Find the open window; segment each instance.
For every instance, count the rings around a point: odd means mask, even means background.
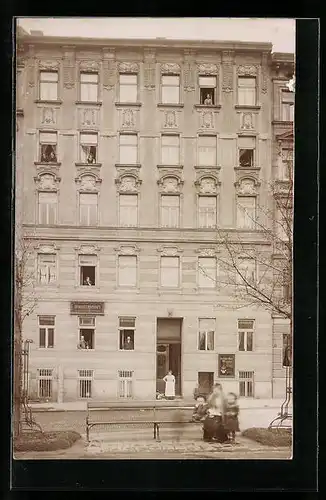
[[[244,167],[250,167],[250,168],[254,167],[254,160],[255,142],[255,138],[253,137],[239,137],[238,141],[239,153],[239,166]]]
[[[98,138],[97,134],[93,133],[80,133],[80,159],[81,163],[90,164],[97,163],[97,152]]]
[[[83,255],[79,257],[80,280],[80,285],[85,286],[95,286],[96,282],[96,268],[97,256],[91,256]]]
[[[95,341],[95,317],[79,316],[79,338],[78,349],[94,349]]]
[[[40,131],[39,135],[40,151],[40,162],[45,163],[57,163],[57,132],[48,132]]]
[[[200,100],[200,104],[209,106],[210,105],[215,105],[216,103],[216,76],[200,76],[199,78]]]
[[[123,318],[119,318],[119,350],[134,350],[135,334],[135,318],[125,317]]]

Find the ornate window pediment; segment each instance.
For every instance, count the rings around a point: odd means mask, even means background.
[[[93,72],[98,72],[99,70],[99,62],[91,60],[82,60],[80,61],[79,62],[79,67],[80,71]]]
[[[54,243],[46,243],[42,244],[38,244],[34,247],[38,254],[39,253],[48,254],[52,254],[56,253],[59,249],[61,247],[59,247]]]
[[[79,191],[86,192],[98,192],[102,181],[99,177],[92,172],[93,173],[87,172],[82,172],[75,180]]]
[[[139,71],[139,67],[138,63],[134,62],[120,62],[118,65],[118,69],[119,73],[138,73]]]
[[[201,257],[215,257],[218,252],[219,254],[219,250],[218,248],[214,246],[215,247],[201,247],[195,250],[196,253]]]
[[[120,245],[120,246],[115,248],[115,251],[120,255],[135,255],[139,253],[140,252],[140,248],[136,245],[131,245],[125,244],[127,245]]]
[[[216,177],[211,175],[203,175],[196,181],[195,182],[195,186],[198,192],[202,194],[217,194],[219,190],[220,183]]]
[[[260,183],[256,178],[252,177],[246,177],[239,179],[235,184],[236,189],[238,195],[257,195],[258,193],[258,189],[260,185]]]
[[[97,246],[93,245],[83,245],[83,244],[78,247],[75,247],[75,249],[78,254],[89,255],[97,255],[100,250],[101,249]]]
[[[248,64],[246,65],[242,65],[238,66],[237,71],[238,75],[241,76],[256,76],[258,72],[258,68],[257,65]]]
[[[38,190],[47,191],[57,191],[61,179],[55,174],[51,172],[42,172],[37,175],[34,179],[35,182]]]
[[[179,176],[175,175],[168,174],[163,176],[157,181],[160,191],[170,193],[180,193],[181,190],[184,182]]]
[[[218,66],[215,64],[198,64],[197,69],[198,67],[198,73],[201,75],[217,75],[218,73]]]
[[[39,70],[44,70],[55,71],[59,69],[60,65],[60,60],[55,59],[53,60],[39,60],[38,66],[39,68]]]
[[[161,64],[161,74],[167,74],[165,75],[172,74],[180,74],[181,70],[180,65],[176,63],[165,63]]]
[[[119,192],[128,193],[138,193],[142,182],[138,177],[137,175],[129,173],[127,173],[120,175],[116,180],[115,178],[115,183]]]
[[[161,256],[176,256],[180,255],[183,251],[180,247],[176,246],[162,246],[157,249],[157,252],[161,253]]]

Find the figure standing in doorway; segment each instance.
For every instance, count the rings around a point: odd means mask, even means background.
[[[163,379],[165,383],[165,397],[168,399],[174,399],[175,395],[175,377],[170,369],[168,373]]]

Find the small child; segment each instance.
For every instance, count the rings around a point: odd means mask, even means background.
[[[202,395],[199,395],[195,397],[196,401],[196,402],[193,413],[192,418],[193,421],[198,422],[203,421],[205,418],[207,410],[206,398]]]
[[[238,419],[239,411],[238,399],[236,393],[227,393],[227,401],[225,415],[225,427],[228,433],[229,439],[231,442],[235,442],[235,433],[239,431],[239,423]]]

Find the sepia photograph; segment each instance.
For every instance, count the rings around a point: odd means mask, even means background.
[[[129,459],[292,460],[293,425],[293,261],[295,70],[295,18],[103,18],[17,17],[15,22],[15,129],[14,188],[15,193],[13,307],[13,459],[18,460],[112,460]]]

